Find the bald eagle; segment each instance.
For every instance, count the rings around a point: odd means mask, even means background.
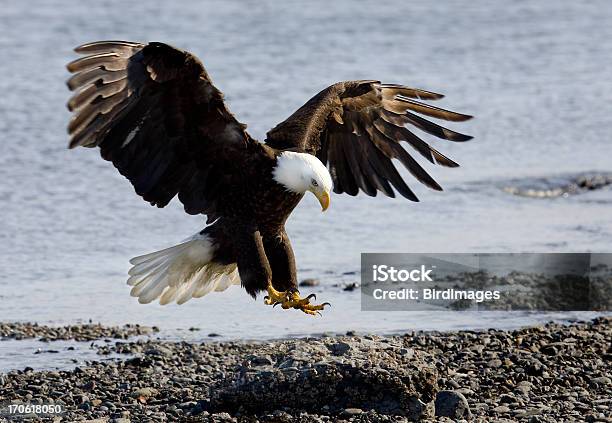
[[[421,102],[443,98],[441,94],[373,80],[347,81],[333,84],[316,95],[283,122],[268,132],[265,144],[255,140],[227,108],[222,93],[213,84],[201,62],[190,53],[159,42],[100,41],[81,45],[74,50],[84,56],[66,65],[72,75],[66,84],[74,93],[67,106],[74,113],[67,128],[71,137],[69,147],[99,147],[103,159],[110,161],[132,184],[137,194],[152,205],[163,208],[177,195],[187,214],[207,216],[206,227],[194,236],[170,248],[133,258],[128,281],[133,295],[143,304],[158,299],[161,304],[179,303],[239,284],[254,298],[259,291],[266,291],[265,304],[316,314],[328,304],[312,304],[313,295],[301,297],[297,287],[295,258],[284,224],[306,192],[314,193],[324,211],[329,207],[331,191],[356,196],[360,190],[373,197],[378,191],[393,198],[396,191],[408,200],[419,201],[403,180],[391,160],[396,159],[420,182],[435,190],[442,189],[399,143],[404,141],[431,163],[453,168],[459,166],[406,128],[408,124],[439,138],[455,142],[468,141],[470,137],[435,124],[419,115],[451,121],[466,121],[470,116],[443,109]]]

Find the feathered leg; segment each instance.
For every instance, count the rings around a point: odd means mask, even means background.
[[[310,300],[316,297],[313,293],[304,298],[301,297],[297,287],[297,278],[294,254],[288,236],[284,230],[276,234],[263,236],[263,241],[264,249],[272,270],[272,281],[268,287],[268,294],[265,298],[265,303],[269,305],[280,305],[284,309],[294,308],[302,311],[307,314],[314,315],[318,314],[328,303],[324,303],[319,305],[311,304]]]

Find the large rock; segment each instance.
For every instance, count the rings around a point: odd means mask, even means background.
[[[357,338],[343,337],[272,343],[262,347],[247,359],[239,368],[236,376],[220,382],[211,389],[210,411],[227,411],[259,414],[281,410],[296,412],[300,411],[335,414],[341,414],[348,409],[372,410],[384,414],[405,416],[413,420],[434,416],[434,399],[437,392],[437,372],[430,355],[405,348],[401,344],[401,340],[375,337]]]
[[[469,418],[471,415],[469,406],[467,400],[461,392],[444,390],[438,393],[435,402],[435,414],[439,417],[447,417],[457,419]]]

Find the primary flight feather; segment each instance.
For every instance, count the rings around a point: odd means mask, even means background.
[[[360,190],[373,197],[379,191],[393,198],[396,192],[411,200],[419,200],[403,180],[392,161],[396,158],[418,181],[433,189],[442,189],[400,143],[404,141],[431,163],[454,168],[459,165],[428,144],[405,126],[410,125],[441,139],[459,142],[472,138],[426,120],[421,115],[449,121],[465,121],[469,116],[432,106],[421,101],[440,99],[442,94],[372,80],[339,82],[321,91],[287,119],[268,132],[265,143],[256,142],[228,109],[221,93],[213,84],[201,62],[192,54],[159,42],[145,44],[122,41],[102,41],[82,45],[74,50],[85,55],[67,65],[72,75],[67,85],[75,93],[67,105],[74,114],[69,124],[70,146],[99,147],[103,158],[111,162],[132,184],[136,192],[152,205],[164,208],[176,195],[187,213],[207,215],[207,226],[191,238],[176,246],[132,259],[128,282],[133,287],[131,294],[146,304],[159,298],[160,303],[183,302],[240,283],[251,296],[266,290],[265,303],[317,314],[327,304],[312,304],[312,296],[302,298],[298,292],[295,259],[283,224],[306,192],[314,193],[324,210],[329,206],[331,191],[356,195]]]

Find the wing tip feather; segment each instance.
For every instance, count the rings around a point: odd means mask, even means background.
[[[82,54],[86,54],[91,52],[91,50],[101,46],[117,47],[121,47],[136,48],[144,46],[143,43],[134,42],[119,40],[104,40],[100,41],[96,41],[82,44],[78,46],[73,49],[75,53]]]
[[[452,141],[462,142],[466,142],[472,140],[474,137],[470,135],[463,134],[461,133],[455,132],[454,139],[453,137]]]

